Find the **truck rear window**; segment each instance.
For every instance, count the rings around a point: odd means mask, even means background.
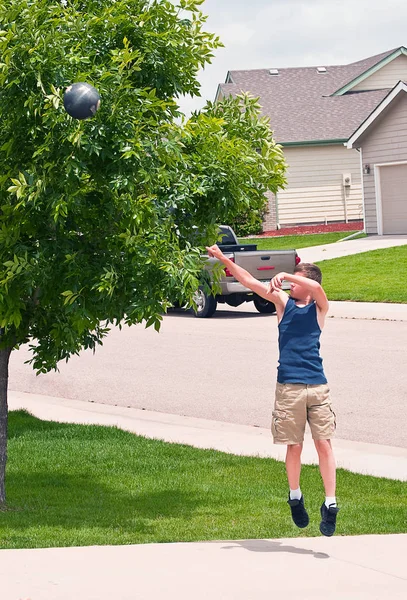
[[[236,244],[236,241],[234,236],[230,229],[221,227],[219,229],[218,244],[226,245],[235,244]]]

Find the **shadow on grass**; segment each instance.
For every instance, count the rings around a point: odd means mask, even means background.
[[[74,529],[82,527],[104,527],[109,528],[116,523],[120,523],[121,528],[134,530],[135,523],[139,532],[151,532],[151,519],[178,517],[189,519],[200,504],[190,493],[184,493],[175,489],[169,489],[157,492],[133,493],[111,489],[90,476],[86,478],[80,476],[76,477],[62,472],[58,476],[36,472],[32,474],[10,474],[7,479],[7,485],[10,501],[6,511],[14,525],[19,528],[38,526],[62,526]]]
[[[133,436],[118,429],[41,421],[26,411],[16,411],[10,414],[9,425],[9,461],[6,480],[7,505],[0,515],[0,522],[15,531],[27,529],[48,527],[69,530],[91,529],[110,530],[116,528],[129,533],[155,533],[154,523],[162,519],[180,518],[189,520],[202,502],[197,494],[178,489],[176,481],[160,482],[161,489],[155,489],[154,477],[145,481],[142,465],[129,455],[125,471],[126,456],[118,456],[117,471],[111,462],[115,455],[125,452],[119,444],[115,446],[115,436],[119,441]],[[140,439],[138,460],[143,462],[143,456],[148,457],[150,440]],[[137,455],[137,448],[123,447]],[[49,463],[49,470],[43,467]]]

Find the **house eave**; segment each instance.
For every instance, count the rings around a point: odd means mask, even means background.
[[[319,146],[336,145],[343,144],[347,142],[347,138],[341,138],[339,139],[317,140],[296,141],[292,142],[277,142],[283,147],[293,147],[298,146],[296,147],[313,146]]]
[[[404,82],[400,81],[396,85],[382,101],[372,112],[350,137],[345,144],[348,149],[352,149],[357,141],[373,123],[385,109],[394,99],[399,93],[403,92],[407,92],[407,86]]]
[[[383,59],[378,63],[364,72],[341,88],[334,92],[331,96],[341,96],[349,91],[357,85],[392,61],[399,56],[403,55],[407,55],[407,49],[403,46],[396,50],[391,54]]]

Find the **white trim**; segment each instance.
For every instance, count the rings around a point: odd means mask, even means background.
[[[360,137],[371,125],[376,119],[393,100],[401,91],[407,92],[407,86],[403,81],[399,81],[396,85],[391,91],[383,100],[363,123],[359,127],[349,139],[345,146],[349,149],[352,149],[354,144]]]
[[[405,160],[403,161],[386,162],[382,163],[377,163],[374,165],[378,167],[395,166],[407,164],[407,161]]]
[[[360,159],[360,168],[361,182],[362,200],[363,222],[363,231],[366,231],[366,220],[365,201],[364,182],[363,163],[362,152],[362,148],[359,149]]]
[[[378,165],[374,165],[375,188],[376,204],[376,209],[377,229],[378,235],[383,235],[383,225],[382,204],[380,178],[380,168]]]
[[[381,183],[380,169],[384,167],[390,166],[407,165],[407,161],[395,161],[397,162],[380,163],[374,164],[375,187],[376,203],[377,223],[378,235],[383,235],[383,208],[382,204]]]
[[[339,96],[343,95],[354,88],[357,85],[387,65],[397,58],[402,55],[407,55],[407,49],[403,46],[402,46],[365,71],[360,74],[352,80],[334,92],[331,96]]]

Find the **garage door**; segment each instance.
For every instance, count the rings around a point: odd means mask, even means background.
[[[383,227],[383,234],[407,234],[407,164],[399,165],[385,166],[380,168],[381,201],[382,205]]]

